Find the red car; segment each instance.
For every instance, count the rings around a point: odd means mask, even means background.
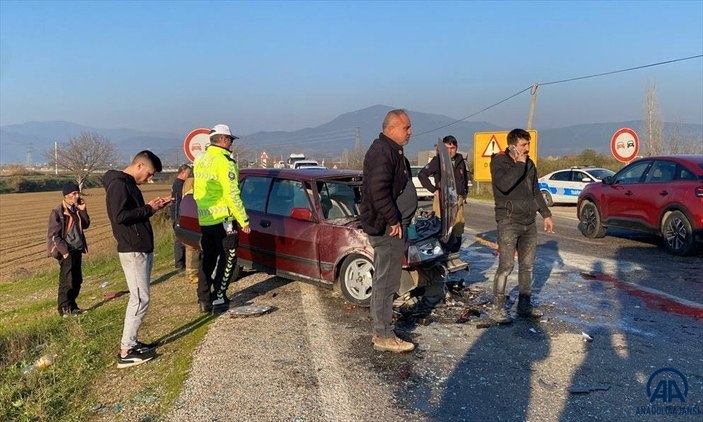
[[[359,207],[361,195],[362,173],[358,171],[316,168],[312,169],[243,169],[240,173],[241,197],[249,214],[251,231],[249,235],[241,232],[237,251],[238,265],[234,278],[238,276],[240,267],[267,272],[286,278],[316,282],[329,287],[337,286],[347,300],[358,305],[369,305],[373,271],[373,249],[361,228]],[[466,269],[468,265],[455,259],[449,259],[440,240],[442,233],[450,232],[451,228],[443,227],[436,219],[434,224],[425,224],[428,230],[413,226],[409,231],[403,268],[403,286],[417,285],[414,270],[440,267],[443,273]],[[176,234],[181,241],[197,248],[200,235],[195,200],[189,195],[181,200],[179,223],[176,228]]]
[[[664,246],[670,253],[681,256],[694,254],[703,242],[703,155],[698,155],[666,156],[642,158],[631,163],[612,176],[605,177],[601,183],[594,183],[587,185],[578,197],[577,210],[580,231],[588,238],[603,238],[608,227],[615,227],[652,233],[662,237]]]

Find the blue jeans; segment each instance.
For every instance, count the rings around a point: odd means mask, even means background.
[[[534,261],[536,256],[537,236],[536,222],[527,225],[514,223],[509,218],[504,220],[498,221],[498,242],[499,262],[494,281],[494,293],[496,296],[505,294],[507,278],[512,272],[514,264],[514,256],[516,249],[518,253],[518,279],[519,293],[522,295],[531,295],[531,291]]]
[[[368,235],[369,241],[374,250],[374,270],[371,295],[370,309],[373,323],[373,333],[378,336],[386,338],[395,336],[392,325],[392,319],[393,313],[392,306],[395,296],[399,290],[402,271],[402,261],[404,250],[404,241],[400,238],[386,235],[374,236]]]
[[[150,279],[153,263],[153,253],[133,252],[128,253],[119,253],[120,260],[125,276],[130,294],[126,310],[121,345],[121,349],[130,349],[136,346],[137,336],[145,315],[148,309],[150,300]]]

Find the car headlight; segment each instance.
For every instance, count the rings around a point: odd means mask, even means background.
[[[429,239],[409,246],[408,251],[408,265],[412,265],[436,259],[437,258],[443,256],[444,252],[438,240],[436,239]]]

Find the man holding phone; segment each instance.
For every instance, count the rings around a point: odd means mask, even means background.
[[[142,343],[136,339],[150,302],[150,279],[153,263],[154,237],[150,219],[155,213],[172,201],[172,197],[163,198],[158,197],[146,203],[138,186],[151,180],[155,173],[162,171],[162,165],[160,159],[150,151],[146,150],[138,153],[127,168],[122,171],[110,170],[105,173],[103,180],[106,192],[107,212],[117,244],[118,253],[130,294],[126,311],[117,368],[123,368],[138,365],[152,359],[154,355],[154,345]]]
[[[495,275],[493,290],[494,295],[493,304],[494,308],[488,315],[497,323],[506,324],[512,321],[505,307],[505,291],[508,277],[513,270],[515,250],[518,252],[518,282],[519,292],[517,312],[520,317],[531,318],[539,318],[543,313],[533,306],[531,299],[531,291],[534,261],[536,256],[537,236],[535,216],[538,211],[544,219],[544,232],[553,233],[553,223],[550,211],[538,187],[538,176],[535,164],[529,157],[531,135],[523,129],[514,129],[507,135],[508,149],[493,156],[490,165],[493,192],[495,201],[495,215],[498,230],[499,264]]]
[[[80,196],[79,186],[74,182],[67,182],[62,188],[63,202],[52,210],[49,217],[47,243],[48,254],[58,260],[60,266],[57,309],[60,316],[65,317],[81,313],[81,309],[77,306],[76,299],[82,286],[82,254],[87,252],[87,244],[84,232],[90,225],[90,220],[84,200]]]

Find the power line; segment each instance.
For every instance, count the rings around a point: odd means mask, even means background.
[[[546,85],[550,85],[568,82],[585,79],[602,76],[619,73],[641,69],[651,67],[682,61],[694,59],[703,57],[703,54],[699,55],[676,59],[655,63],[639,66],[624,69],[613,71],[606,72],[585,76],[577,77],[549,82],[538,84],[542,86]]]
[[[687,57],[674,59],[655,63],[606,72],[583,76],[576,77],[548,82],[536,85],[543,86],[569,82],[602,76],[631,71],[683,61],[699,58],[703,57],[703,54]],[[531,85],[526,88],[481,110],[463,118],[442,126],[414,135],[414,136],[418,136],[433,132],[466,120],[503,103],[533,88]]]

